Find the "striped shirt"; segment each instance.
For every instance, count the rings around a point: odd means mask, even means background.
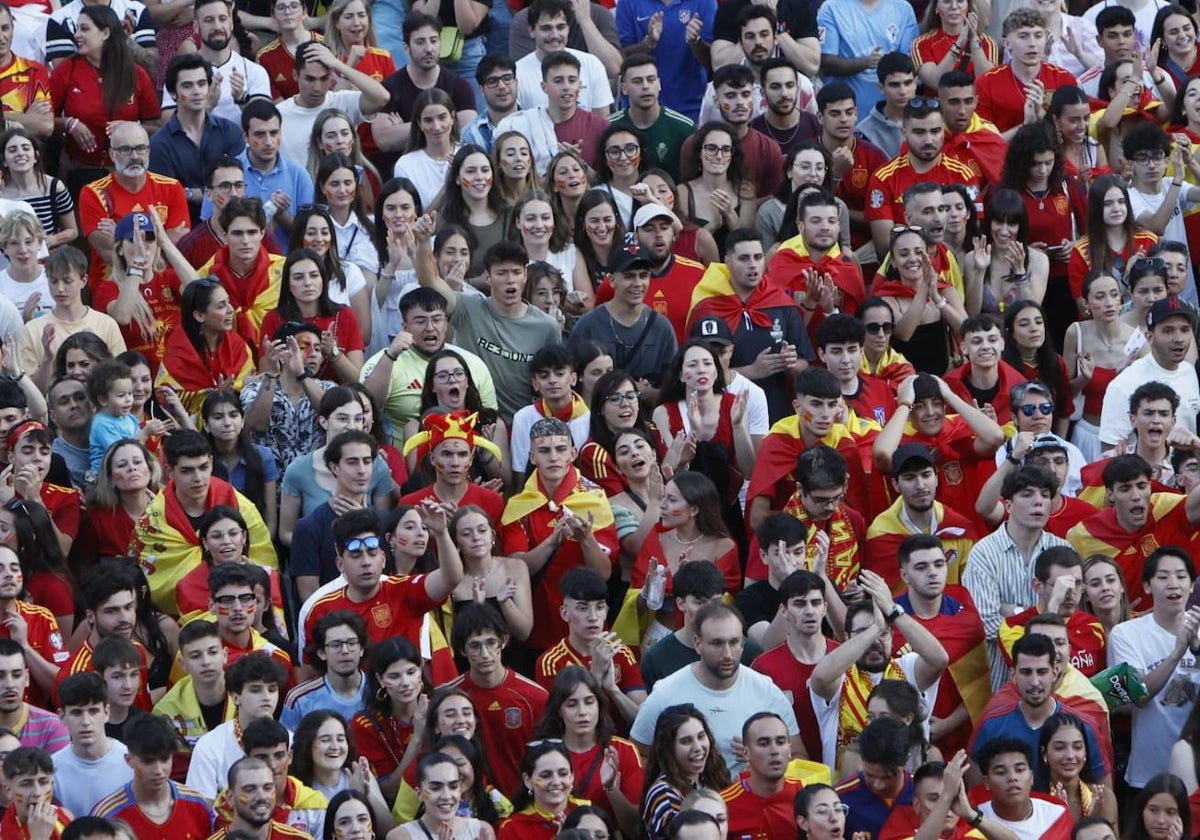
[[[347,721],[351,720],[366,707],[370,700],[368,680],[362,674],[359,689],[355,696],[348,698],[334,691],[325,676],[319,676],[298,685],[288,693],[279,720],[288,728],[295,731],[301,719],[309,712],[319,709],[328,709],[340,713]]]
[[[39,747],[52,754],[69,745],[70,741],[68,731],[60,718],[56,714],[26,703],[21,718],[13,728],[23,747]]]

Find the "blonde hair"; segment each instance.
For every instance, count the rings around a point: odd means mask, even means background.
[[[324,42],[335,56],[344,59],[348,50],[347,46],[341,41],[340,34],[337,29],[337,24],[341,16],[354,0],[335,0],[328,8],[328,22],[324,35]],[[365,0],[361,0],[367,13],[368,24],[363,44],[368,48],[373,48],[377,46],[370,3]]]
[[[102,458],[96,479],[87,492],[87,504],[89,508],[114,509],[120,505],[120,496],[112,479],[112,460],[116,451],[126,446],[135,446],[141,451],[150,473],[149,491],[156,494],[162,487],[162,471],[158,459],[153,456],[141,441],[131,438],[125,438],[114,443],[106,450]]]
[[[16,210],[0,219],[0,242],[9,242],[24,232],[39,240],[45,240],[45,232],[40,222],[36,216],[25,210]]]

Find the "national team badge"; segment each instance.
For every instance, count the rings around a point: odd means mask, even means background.
[[[942,474],[948,485],[957,485],[963,483],[963,474],[961,464],[957,461],[951,461],[943,465],[942,470]]]
[[[522,710],[518,707],[509,707],[504,709],[504,713],[505,727],[509,729],[521,729],[523,718]]]

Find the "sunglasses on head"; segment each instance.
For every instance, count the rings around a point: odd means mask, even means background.
[[[1022,413],[1025,417],[1031,417],[1038,412],[1045,416],[1052,414],[1054,407],[1052,403],[1045,402],[1035,405],[1026,404],[1019,407]]]

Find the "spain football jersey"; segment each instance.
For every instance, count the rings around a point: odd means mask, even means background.
[[[92,810],[92,815],[112,820],[117,819],[129,824],[138,840],[205,840],[213,831],[214,816],[212,808],[199,792],[172,781],[168,781],[173,801],[171,811],[166,820],[161,823],[151,820],[136,803],[132,789],[132,783],[128,783],[98,803]]]
[[[903,499],[897,499],[889,508],[875,518],[867,530],[863,566],[882,576],[888,583],[894,595],[904,590],[905,586],[899,575],[898,551],[904,539],[916,532],[907,520]],[[975,528],[972,522],[952,508],[935,500],[932,510],[932,534],[940,538],[945,549],[948,567],[948,583],[958,583],[975,539]]]
[[[569,639],[565,638],[543,653],[537,660],[535,667],[535,678],[538,683],[548,690],[559,672],[570,665],[576,665],[590,670],[592,655],[579,652],[570,644]],[[613,656],[614,677],[617,685],[623,693],[627,694],[633,691],[645,690],[645,685],[632,650],[626,645],[622,644]]]
[[[886,164],[889,158],[884,152],[870,142],[855,136],[852,140],[853,161],[850,170],[844,174],[836,189],[836,196],[844,201],[850,211],[864,212],[866,206],[870,176]],[[869,233],[865,227],[855,227],[851,231],[851,241],[855,249],[870,241]]]
[[[152,279],[140,285],[139,290],[143,299],[149,307],[153,322],[153,332],[146,332],[136,319],[131,319],[129,323],[121,326],[121,331],[129,350],[140,352],[150,361],[152,375],[156,375],[164,351],[167,336],[180,326],[180,307],[181,285],[178,277],[169,266],[165,271],[155,273]],[[94,288],[92,306],[98,311],[106,313],[120,295],[120,285],[110,279]]]
[[[796,795],[803,789],[804,783],[790,769],[784,777],[781,790],[767,797],[762,797],[751,790],[747,779],[743,777],[735,779],[732,784],[720,791],[728,812],[727,836],[744,840],[772,840],[791,837],[795,835],[795,820],[793,806]]]
[[[73,674],[94,670],[92,662],[93,646],[88,639],[65,661],[55,680],[53,688],[53,702],[57,707],[57,690],[62,681]],[[141,659],[140,677],[141,677],[139,689],[135,699],[134,706],[147,712],[152,711],[153,705],[150,698],[148,687],[148,657],[145,648],[137,640],[132,640],[134,645],[138,649]]]
[[[686,327],[694,290],[704,274],[705,268],[702,264],[684,257],[673,255],[663,271],[652,275],[644,299],[644,303],[669,320],[674,328],[677,340],[681,345],[687,340]],[[595,300],[597,305],[613,299],[614,291],[609,276],[605,278],[596,289]]]
[[[1024,120],[1025,92],[1024,84],[1016,77],[1010,64],[1000,64],[978,77],[975,82],[978,103],[977,112],[980,117],[993,123],[999,131],[1004,132],[1020,126]],[[1058,66],[1043,62],[1037,77],[1044,86],[1044,103],[1048,107],[1054,92],[1060,87],[1077,85],[1077,80],[1072,74]]]
[[[886,220],[898,224],[904,224],[903,195],[908,188],[917,184],[930,181],[945,185],[964,185],[975,202],[975,211],[982,215],[980,179],[968,164],[951,155],[944,154],[927,170],[920,172],[913,168],[909,153],[903,153],[876,171],[870,179],[865,217],[868,222]]]
[[[334,611],[348,610],[358,615],[366,622],[370,644],[376,644],[394,635],[403,635],[418,646],[423,616],[440,605],[426,594],[426,575],[398,575],[384,577],[376,595],[363,602],[352,600],[348,584],[315,601],[305,620],[305,638],[311,639],[315,623],[322,617]]]
[[[10,62],[0,70],[0,105],[5,113],[21,114],[27,112],[30,106],[39,101],[51,104],[49,77],[43,65],[13,54]]]

